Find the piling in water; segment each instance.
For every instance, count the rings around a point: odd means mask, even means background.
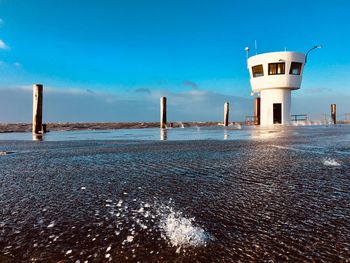
[[[254,100],[254,125],[260,125],[260,111],[261,99],[260,97],[256,97]]]
[[[167,101],[166,97],[161,97],[160,100],[160,128],[166,128],[167,121],[166,102]]]
[[[230,103],[226,102],[224,104],[224,126],[228,126],[229,118],[229,104]]]
[[[32,132],[33,134],[37,134],[42,133],[42,118],[43,98],[43,85],[39,84],[35,84],[34,86],[33,84],[33,115]]]
[[[336,104],[331,104],[331,122],[332,124],[336,124]]]

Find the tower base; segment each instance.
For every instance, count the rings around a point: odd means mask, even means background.
[[[260,95],[261,99],[260,118],[260,124],[266,126],[268,125],[279,124],[285,125],[290,123],[291,96],[291,90],[287,88],[282,88],[280,89],[271,89],[261,90]]]

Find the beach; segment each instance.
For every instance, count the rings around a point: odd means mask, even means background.
[[[350,263],[350,99],[349,84],[350,52],[346,52],[350,41],[349,22],[350,1],[306,1],[300,2],[270,1],[41,1],[0,0],[0,263],[71,263],[158,262],[162,263],[251,262],[293,262]]]
[[[168,129],[168,141],[160,141],[159,129],[150,129],[124,134],[122,139],[115,139],[115,132],[96,133],[92,131],[62,132],[73,133],[80,138],[79,132],[86,134],[92,132],[96,139],[87,136],[83,139],[69,139],[61,135],[61,140],[36,141],[22,140],[1,140],[0,151],[11,153],[0,157],[0,204],[1,210],[0,233],[0,262],[9,262],[216,262],[249,261],[294,262],[298,261],[345,262],[350,258],[349,244],[350,190],[350,126],[334,126],[294,127],[267,129],[226,129],[222,127],[202,129]],[[148,131],[158,139],[143,139],[139,132]],[[188,135],[196,132],[205,135],[194,137]]]

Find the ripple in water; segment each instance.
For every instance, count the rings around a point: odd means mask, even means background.
[[[158,143],[110,142],[74,142],[33,144],[9,142],[6,149],[14,149],[17,154],[9,158],[0,156],[0,262],[202,262],[346,262],[350,260],[349,241],[349,216],[350,180],[347,169],[348,163],[345,155],[349,150],[349,141],[345,140],[350,132],[350,125],[339,140],[328,142],[330,135],[338,135],[339,130],[322,128],[323,133],[318,133],[318,129],[298,129],[299,136],[291,135],[287,138],[272,132],[263,131],[255,137],[268,136],[261,140],[233,141],[226,142],[212,141]]]
[[[342,165],[334,159],[328,158],[327,158],[323,160],[323,163],[325,166],[338,167]]]

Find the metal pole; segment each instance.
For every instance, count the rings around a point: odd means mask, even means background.
[[[318,45],[316,46],[315,46],[308,50],[305,56],[305,65],[307,63],[307,59],[308,55],[312,50],[317,49],[322,47]]]

